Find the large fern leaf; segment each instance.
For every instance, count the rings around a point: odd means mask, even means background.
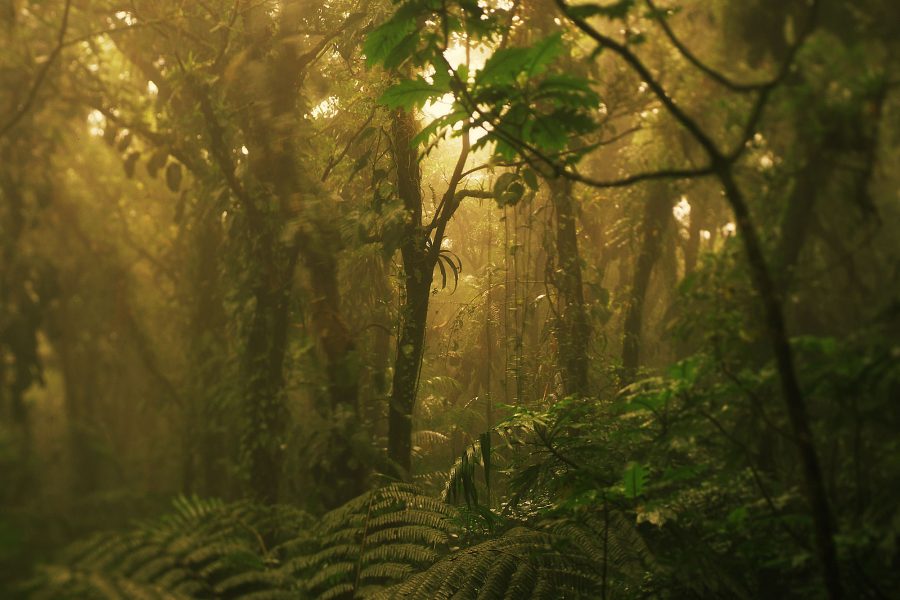
[[[321,598],[366,597],[402,580],[411,574],[426,568],[448,551],[451,538],[458,533],[458,515],[453,508],[436,499],[422,495],[415,487],[403,484],[394,484],[366,494],[323,516],[314,530],[314,543],[290,551],[295,555],[287,562],[290,573],[311,597]]]
[[[377,595],[381,599],[398,598],[428,600],[441,598],[514,600],[611,597],[613,589],[619,592],[634,591],[639,587],[646,550],[640,537],[623,518],[607,519],[604,524],[595,519],[577,521],[565,519],[545,521],[536,525],[515,527],[502,534],[445,557],[427,570]]]

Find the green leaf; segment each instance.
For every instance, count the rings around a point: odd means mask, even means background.
[[[531,190],[538,190],[539,185],[536,173],[531,169],[524,169],[521,174],[522,178]]]
[[[164,148],[160,148],[153,153],[147,162],[146,167],[148,173],[151,177],[155,178],[159,170],[165,165],[168,158],[168,151]]]
[[[351,179],[354,176],[368,165],[371,157],[373,153],[373,149],[369,149],[369,150],[362,154],[355,162],[352,170],[350,176]]]
[[[438,98],[446,94],[449,90],[427,82],[421,76],[415,79],[402,81],[384,91],[377,102],[389,108],[403,108],[408,110],[415,107],[420,108],[429,100],[433,98]]]
[[[627,465],[623,478],[625,495],[629,498],[634,499],[641,495],[646,481],[647,473],[645,467],[638,463],[632,462]]]
[[[530,63],[530,48],[506,48],[497,51],[486,61],[485,65],[476,75],[476,86],[484,86],[513,83],[519,74],[525,70]]]
[[[543,72],[547,65],[563,53],[562,34],[555,34],[537,42],[534,46],[523,48],[505,48],[494,53],[476,75],[476,86],[498,86],[513,84],[520,75],[524,74],[531,78]]]
[[[596,108],[599,103],[599,96],[591,87],[589,80],[562,73],[549,75],[538,85],[534,98],[555,100],[558,105],[576,108]]]
[[[569,134],[564,126],[555,118],[555,114],[536,118],[531,129],[530,137],[540,148],[556,152],[565,148],[569,139]]]
[[[166,169],[166,183],[171,192],[176,192],[179,190],[182,178],[181,166],[177,163],[170,163]]]
[[[420,40],[420,36],[418,31],[413,31],[401,40],[387,55],[382,62],[382,66],[386,69],[393,69],[404,63],[408,58],[414,54]]]
[[[451,113],[435,119],[427,125],[413,138],[412,142],[413,146],[418,146],[428,141],[431,137],[436,135],[442,138],[446,133],[446,128],[451,127],[469,116],[468,112],[464,111],[455,111]]]
[[[491,468],[491,436],[490,432],[485,432],[479,435],[483,469],[485,482],[487,489],[490,490],[491,484],[490,480]]]
[[[124,152],[128,149],[130,145],[133,140],[133,135],[131,132],[127,132],[121,139],[117,144],[116,149],[120,152]]]
[[[134,176],[136,164],[140,156],[140,152],[135,151],[128,154],[123,164],[124,169],[126,174],[128,178],[132,178]]]
[[[500,175],[495,182],[493,189],[493,193],[496,198],[498,198],[505,192],[506,192],[510,185],[518,179],[518,175],[511,172],[505,172]]]
[[[545,67],[562,54],[564,50],[561,33],[556,33],[540,41],[529,50],[530,63],[527,70],[527,76],[532,77],[543,72]]]
[[[414,19],[403,18],[398,14],[371,32],[367,37],[363,47],[367,66],[384,63],[395,49],[402,44],[415,29],[415,23]],[[398,57],[392,57],[395,61]]]
[[[497,198],[499,206],[512,206],[518,203],[522,198],[524,196],[525,188],[520,182],[516,181],[509,185],[509,187]]]
[[[733,526],[738,527],[742,526],[748,518],[749,512],[746,506],[739,506],[730,512],[727,518],[728,523]]]

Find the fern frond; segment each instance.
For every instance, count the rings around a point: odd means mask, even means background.
[[[411,574],[423,571],[450,551],[450,543],[460,535],[458,511],[440,500],[424,495],[413,485],[394,484],[364,494],[316,520],[290,507],[262,507],[244,502],[226,504],[219,501],[182,497],[175,500],[172,513],[155,521],[142,523],[132,531],[98,535],[72,546],[63,556],[63,565],[46,567],[32,586],[36,598],[232,598],[278,599],[287,597],[338,598],[365,598],[406,580]]]
[[[269,568],[278,560],[266,547],[266,539],[279,541],[311,523],[306,515],[293,509],[266,509],[247,503],[225,504],[217,500],[180,497],[173,502],[173,512],[155,521],[142,523],[130,532],[101,534],[74,545],[63,556],[63,566],[46,567],[32,584],[37,597],[134,598],[235,598],[274,593],[290,584],[278,573]]]
[[[632,569],[631,577],[643,573],[638,562],[621,559],[612,564],[612,554],[604,551],[603,532],[595,529],[598,519],[591,517],[586,522],[558,519],[549,520],[530,527],[520,526],[478,544],[446,556],[425,571],[412,576],[406,581],[382,592],[378,598],[430,599],[434,598],[485,599],[577,598],[600,598],[604,585],[611,589],[609,581],[605,582],[600,574],[605,571],[617,579],[617,588],[621,589],[629,579],[625,574],[625,570]],[[605,537],[606,549],[615,547],[614,535]],[[623,525],[616,520],[615,527]]]
[[[438,500],[424,495],[416,487],[406,484],[393,484],[368,493],[323,516],[314,529],[315,544],[302,555],[290,557],[290,569],[309,594],[318,598],[338,597],[345,594],[363,597],[403,580],[412,573],[428,566],[448,550],[449,541],[458,528],[455,524],[458,516],[453,508]]]

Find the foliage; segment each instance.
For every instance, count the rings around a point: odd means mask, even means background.
[[[433,2],[418,0],[401,4],[393,16],[369,35],[365,48],[367,62],[391,69],[405,63],[433,74],[427,79],[421,76],[402,80],[385,90],[378,101],[390,108],[414,108],[452,93],[455,101],[448,114],[432,120],[415,138],[420,144],[432,137],[442,139],[449,131],[463,132],[478,127],[484,128],[475,148],[491,144],[498,156],[511,160],[524,148],[538,148],[555,156],[572,151],[565,160],[573,160],[582,150],[571,143],[576,136],[593,131],[597,125],[592,115],[600,106],[600,99],[588,79],[551,70],[550,66],[560,61],[567,49],[562,34],[554,34],[526,47],[506,47],[493,52],[482,68],[470,73],[466,64],[452,66],[444,54],[456,35],[470,45],[495,41],[503,36],[504,11],[486,9],[474,3],[462,3],[452,8]],[[422,21],[435,24],[432,29],[421,30],[415,24]]]
[[[433,561],[447,550],[451,537],[455,537],[454,512],[448,506],[420,494],[407,485],[391,485],[366,494],[317,519],[287,506],[263,507],[245,503],[230,504],[184,497],[175,501],[175,513],[122,534],[100,534],[67,550],[58,565],[45,567],[37,580],[30,584],[32,597],[115,598],[125,597],[258,598],[303,597],[320,598],[365,597]]]
[[[608,0],[594,2],[467,0],[201,2],[13,0],[0,15],[0,596],[157,598],[679,598],[893,597],[900,571],[900,368],[900,205],[897,201],[900,153],[900,5],[896,1]]]
[[[511,522],[485,542],[457,525],[463,516],[449,505],[419,493],[410,486],[394,484],[366,494],[314,521],[309,515],[284,506],[260,507],[245,503],[232,504],[181,497],[175,502],[174,513],[125,533],[97,535],[66,550],[57,565],[43,567],[38,577],[27,586],[32,598],[100,598],[145,597],[190,598],[373,597],[435,598],[453,595],[525,598],[562,597],[595,598],[607,580],[600,573],[641,572],[634,562],[635,544],[642,544],[619,514],[600,522],[597,515],[583,515],[577,519],[546,518],[532,524]],[[620,576],[610,585],[622,588],[624,579]]]

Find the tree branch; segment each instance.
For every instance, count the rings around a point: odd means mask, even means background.
[[[664,16],[665,10],[657,8],[652,0],[645,0],[655,19],[670,42],[688,62],[716,82],[734,92],[752,92],[770,86],[772,82],[748,83],[737,82],[702,62],[699,58],[688,49],[674,33]]]
[[[582,31],[602,47],[611,50],[626,62],[656,96],[676,121],[693,136],[696,141],[701,145],[714,162],[725,158],[715,143],[692,117],[685,112],[667,93],[660,82],[655,78],[648,68],[634,52],[625,45],[598,31],[583,19],[572,14],[569,5],[563,0],[555,0],[557,6],[564,15]]]
[[[716,172],[711,164],[700,168],[670,169],[664,169],[636,174],[619,179],[605,180],[600,180],[585,176],[573,171],[565,170],[560,173],[566,178],[597,188],[616,188],[627,187],[634,184],[647,181],[688,179],[698,178],[712,175]]]
[[[354,142],[355,142],[372,121],[376,113],[376,107],[373,108],[369,116],[347,142],[345,146],[338,156],[330,158],[321,177],[321,181],[326,181],[332,171],[346,156]]]
[[[57,37],[57,41],[56,45],[41,68],[30,89],[25,101],[19,108],[6,122],[0,129],[0,139],[11,131],[21,120],[31,108],[36,99],[39,89],[43,83],[48,73],[50,68],[60,54],[64,46],[64,39],[67,30],[72,0],[66,0],[64,8],[62,20]]]

